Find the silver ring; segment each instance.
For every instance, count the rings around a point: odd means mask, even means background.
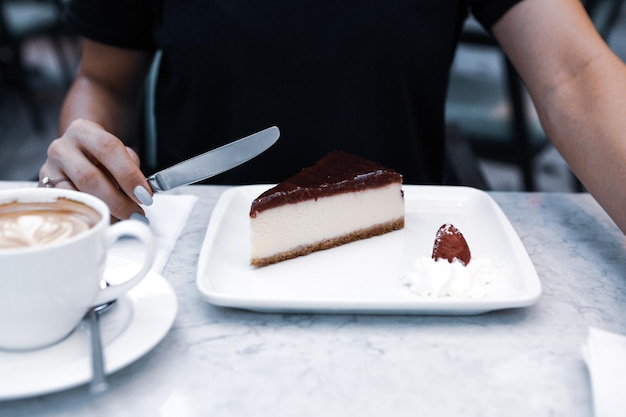
[[[58,183],[66,181],[69,181],[69,179],[65,177],[55,178],[57,179],[52,179],[48,176],[46,176],[42,178],[41,183],[45,188],[54,188]]]

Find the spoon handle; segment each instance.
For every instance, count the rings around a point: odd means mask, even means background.
[[[95,308],[91,308],[88,313],[88,319],[90,327],[92,355],[92,369],[93,373],[89,389],[90,393],[97,394],[104,392],[109,388],[104,369],[104,360],[103,351],[100,334],[99,317],[99,313]]]

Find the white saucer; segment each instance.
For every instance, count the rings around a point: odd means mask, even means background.
[[[100,321],[102,338],[105,352],[105,372],[110,374],[128,365],[141,357],[157,345],[168,332],[174,321],[177,311],[177,300],[173,288],[162,276],[151,271],[139,284],[116,302],[111,310],[102,316]],[[91,378],[91,350],[88,323],[84,320],[77,327],[74,332],[62,341],[52,346],[37,350],[22,352],[0,351],[0,400],[14,399],[39,395],[71,388],[88,382]],[[132,262],[116,259],[105,278],[117,274],[130,267],[136,267]]]

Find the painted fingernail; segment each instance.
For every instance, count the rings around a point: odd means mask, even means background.
[[[130,220],[137,220],[142,222],[148,225],[150,224],[150,222],[148,218],[142,214],[138,212],[131,213]]]
[[[134,194],[137,199],[141,202],[141,204],[148,206],[152,205],[153,201],[152,197],[148,191],[142,186],[137,186],[134,190]]]

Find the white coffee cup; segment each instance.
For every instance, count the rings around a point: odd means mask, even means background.
[[[151,269],[155,253],[155,240],[148,226],[137,220],[121,221],[111,225],[109,208],[102,200],[85,193],[60,189],[25,188],[0,191],[0,246],[0,276],[0,349],[20,350],[40,348],[56,343],[70,334],[91,307],[116,299],[139,283]],[[138,240],[146,252],[139,272],[132,270],[126,280],[116,279],[116,284],[109,286],[102,282],[109,248],[122,237],[130,237]],[[28,205],[31,217],[21,216],[19,220],[13,221],[2,211],[23,211]],[[83,218],[92,225],[72,236],[68,237],[75,224],[83,226]],[[39,212],[47,212],[49,216],[40,216]],[[63,211],[62,217],[57,216],[58,211]],[[80,214],[67,214],[77,210]]]

